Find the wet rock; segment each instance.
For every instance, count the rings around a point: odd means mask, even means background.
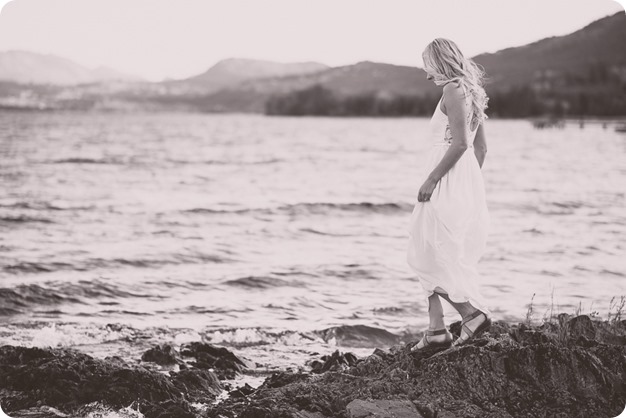
[[[9,416],[12,412],[45,405],[57,408],[64,413],[72,412],[79,406],[99,401],[113,408],[123,408],[136,401],[140,411],[147,417],[167,416],[176,417],[193,417],[192,410],[177,387],[162,373],[148,370],[141,366],[129,367],[121,366],[117,363],[93,358],[88,355],[69,349],[43,349],[5,345],[0,348],[0,389],[2,393],[2,407]]]
[[[107,323],[105,327],[107,330],[115,332],[119,332],[126,328],[126,326],[122,324],[116,323]]]
[[[46,406],[41,406],[39,407],[34,407],[13,412],[12,411],[11,418],[66,418],[70,416],[54,408]],[[6,415],[0,415],[1,416],[6,417]]]
[[[197,415],[194,409],[187,403],[181,403],[174,400],[167,400],[158,404],[147,404],[141,411],[146,417],[163,418],[196,418]]]
[[[302,381],[307,379],[310,375],[303,373],[279,372],[275,372],[262,383],[261,387],[266,388],[278,388],[298,381]]]
[[[142,355],[141,360],[144,361],[153,362],[160,365],[171,365],[183,363],[175,349],[171,345],[167,344],[157,345],[152,348],[148,350]]]
[[[313,373],[322,373],[330,370],[337,371],[345,370],[357,363],[357,358],[354,354],[349,352],[344,354],[337,350],[329,356],[322,356],[321,361],[315,360],[310,364]]]
[[[367,401],[358,399],[349,403],[347,406],[348,417],[353,418],[421,418],[423,417],[409,400],[375,400]]]
[[[384,350],[377,348],[376,348],[372,354],[373,355],[380,357],[381,359],[385,359],[389,357],[391,354],[388,352]]]
[[[129,365],[122,357],[114,355],[115,356],[108,356],[103,359],[113,365],[117,365],[119,367],[124,368],[129,367]]]
[[[198,369],[188,369],[170,373],[171,381],[184,395],[187,401],[192,402],[206,402],[207,398],[212,399],[221,394],[224,389],[216,374],[208,370]]]
[[[233,398],[245,398],[249,395],[255,391],[255,388],[246,383],[244,386],[237,387],[237,388],[229,392],[229,396]]]
[[[242,373],[244,369],[250,367],[249,362],[245,361],[234,354],[224,347],[218,347],[214,345],[200,342],[194,342],[181,345],[180,355],[187,357],[195,357],[196,361],[191,363],[195,367],[207,369],[213,369],[220,379],[234,379],[238,373]]]
[[[362,325],[342,325],[344,326],[333,327],[314,332],[327,342],[333,340],[339,345],[354,347],[371,347],[388,346],[396,344],[400,341],[400,337],[383,329]]]
[[[360,361],[351,369],[345,372],[358,375],[374,375],[378,373],[385,367],[388,365],[388,361],[390,357],[381,355],[381,354],[375,352],[361,361]]]

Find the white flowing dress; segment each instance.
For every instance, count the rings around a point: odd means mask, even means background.
[[[490,315],[491,311],[479,290],[480,278],[477,268],[477,264],[485,249],[489,226],[489,215],[486,201],[484,183],[480,166],[474,154],[473,143],[477,130],[471,131],[471,118],[466,123],[469,147],[456,163],[438,182],[429,201],[416,203],[410,219],[407,258],[408,264],[415,273],[426,293],[426,299],[436,291],[440,293],[447,293],[453,302],[470,302],[473,306]],[[433,169],[439,164],[451,143],[451,135],[448,118],[440,108],[441,98],[429,123],[430,138],[432,146],[422,179],[417,187],[421,186]],[[471,106],[469,94],[465,105]]]

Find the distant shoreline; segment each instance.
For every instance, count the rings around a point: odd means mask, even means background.
[[[429,116],[401,115],[396,116],[390,115],[372,116],[374,115],[351,115],[347,116],[337,115],[269,115],[257,112],[208,112],[177,110],[173,109],[169,110],[157,110],[153,111],[145,110],[130,111],[113,109],[107,110],[104,109],[90,110],[40,108],[16,107],[0,106],[0,113],[38,113],[79,114],[125,115],[174,114],[219,115],[245,115],[256,116],[297,118],[301,117],[306,118],[338,118],[393,119],[404,119],[409,118],[414,119],[429,118]],[[509,117],[489,116],[489,120],[525,120],[531,122],[539,120],[547,120],[558,121],[566,123],[578,123],[582,122],[586,123],[626,123],[626,115],[620,116],[601,116],[589,115],[556,117],[549,115],[537,115],[539,116]]]

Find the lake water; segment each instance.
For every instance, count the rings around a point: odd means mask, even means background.
[[[390,332],[408,341],[429,325],[423,292],[406,263],[407,227],[420,185],[420,168],[428,152],[427,118],[366,118],[266,117],[261,115],[12,113],[0,113],[0,170],[3,186],[0,192],[0,344],[72,346],[98,357],[115,354],[135,360],[154,343],[204,340],[226,346],[270,369],[302,366],[306,360],[339,349],[365,355],[391,342]],[[624,247],[626,243],[626,136],[598,124],[539,130],[524,120],[488,120],[486,126],[489,152],[483,168],[492,228],[487,251],[479,265],[482,292],[491,301],[496,320],[523,321],[532,295],[536,322],[553,306],[554,312],[597,312],[606,318],[612,296],[626,295]],[[444,301],[447,323],[460,319],[455,311]]]

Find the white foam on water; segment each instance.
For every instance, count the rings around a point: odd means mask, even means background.
[[[290,346],[302,345],[313,342],[321,343],[325,342],[319,337],[309,333],[303,334],[296,331],[278,331],[274,332],[261,330],[257,328],[239,328],[232,330],[220,330],[207,332],[206,336],[209,341],[215,344],[236,345],[249,345],[278,344]]]
[[[78,410],[73,416],[79,416],[78,413],[80,413],[82,417],[89,418],[143,418],[145,417],[139,410],[135,409],[134,410],[135,402],[128,406],[120,409],[114,409],[104,405],[100,402],[96,401],[82,406]]]
[[[25,346],[46,347],[56,347],[86,345],[96,344],[119,340],[133,335],[133,329],[124,327],[119,330],[111,329],[107,327],[94,327],[88,325],[84,326],[80,324],[59,324],[52,322],[40,329],[22,329],[19,336],[19,345]]]
[[[183,332],[179,333],[174,336],[173,341],[176,344],[181,344],[188,343],[196,341],[201,341],[202,339],[201,335],[197,332],[195,331],[190,330]]]

